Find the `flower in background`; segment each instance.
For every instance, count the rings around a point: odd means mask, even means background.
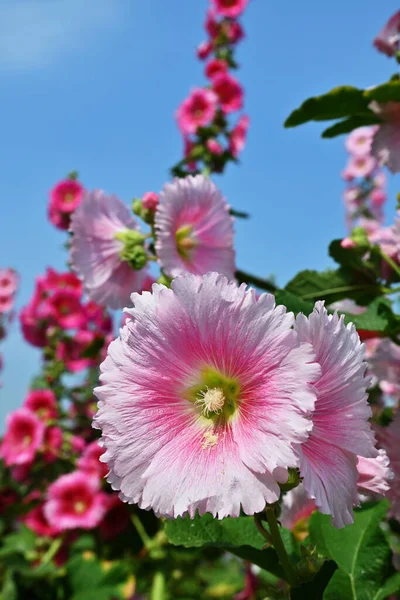
[[[98,356],[97,352],[91,354],[90,348],[96,346],[102,347],[104,344],[104,336],[94,331],[88,330],[80,330],[71,337],[67,337],[57,343],[56,354],[57,359],[63,361],[67,369],[71,372],[75,373],[91,366],[96,366],[99,362]]]
[[[382,104],[372,101],[369,106],[383,121],[375,134],[372,146],[372,152],[381,166],[386,165],[392,173],[396,173],[400,171],[400,103],[396,102],[390,102]]]
[[[67,230],[69,227],[71,215],[79,205],[82,200],[84,192],[84,188],[78,181],[71,179],[67,179],[55,185],[50,192],[50,200],[48,208],[48,215],[51,222],[59,229]]]
[[[136,270],[125,260],[121,259],[121,253],[124,249],[124,242],[118,238],[119,234],[139,233],[139,226],[127,207],[114,195],[107,195],[103,191],[98,190],[91,192],[87,192],[82,202],[72,217],[71,224],[72,239],[70,253],[72,267],[82,280],[86,293],[99,304],[108,306],[115,309],[124,307],[129,301],[132,292],[140,289],[143,281],[147,274],[145,269]]]
[[[374,40],[373,44],[377,50],[385,54],[389,57],[394,56],[399,49],[400,33],[400,11],[397,11],[389,20],[382,29]]]
[[[152,293],[132,294],[134,307],[125,311],[132,315],[116,340],[110,345],[107,358],[102,366],[101,385],[94,390],[99,400],[94,426],[102,430],[102,444],[106,451],[103,458],[110,470],[108,480],[113,488],[121,491],[120,498],[167,517],[209,512],[220,517],[239,516],[241,508],[247,515],[261,511],[267,503],[276,502],[280,495],[279,483],[287,480],[287,468],[297,465],[298,458],[293,445],[305,442],[312,425],[308,415],[315,403],[315,390],[308,382],[318,380],[320,369],[310,344],[298,345],[292,315],[282,306],[275,306],[273,295],[263,294],[257,299],[255,292],[228,280],[217,272],[200,277],[191,275],[174,279],[171,289],[155,283]]]
[[[390,462],[385,450],[380,449],[377,458],[370,458],[358,457],[357,468],[359,476],[358,475],[357,486],[359,491],[367,495],[371,493],[384,496],[390,488],[389,480],[393,477],[390,468]]]
[[[212,80],[212,88],[218,97],[223,113],[229,113],[240,110],[243,104],[243,88],[236,79],[227,73],[221,73],[214,76]]]
[[[244,148],[248,129],[250,121],[249,117],[246,115],[241,115],[235,127],[232,129],[230,137],[230,150],[233,156],[237,158],[240,153]]]
[[[100,461],[100,457],[104,454],[104,450],[99,444],[97,440],[88,445],[83,452],[82,456],[78,460],[77,464],[80,470],[87,473],[92,476],[102,479],[107,475],[108,471],[107,465]]]
[[[47,427],[45,431],[43,445],[41,449],[43,453],[43,459],[45,463],[51,463],[55,461],[59,457],[59,453],[61,449],[63,441],[63,433],[60,427],[55,426],[53,427]]]
[[[53,320],[63,329],[71,329],[80,328],[84,326],[86,322],[86,316],[79,298],[75,293],[64,289],[57,289],[52,295],[49,300],[49,305],[53,313]]]
[[[372,156],[366,155],[355,155],[350,158],[346,168],[346,172],[354,178],[363,178],[371,176],[373,172],[377,165],[375,160]]]
[[[31,390],[25,399],[24,403],[24,407],[35,413],[38,418],[44,421],[55,419],[58,415],[56,396],[51,389],[39,389],[35,390]]]
[[[240,16],[246,7],[248,0],[212,0],[215,8],[216,12],[222,16],[232,18],[236,18]]]
[[[311,416],[313,428],[309,438],[301,447],[300,470],[305,490],[323,514],[332,514],[332,524],[339,528],[353,522],[353,505],[357,503],[358,457],[373,458],[377,455],[374,436],[368,420],[371,414],[366,391],[371,381],[365,375],[367,364],[364,360],[364,348],[353,324],[345,325],[343,314],[340,318],[336,313],[329,315],[322,302],[317,302],[309,318],[300,313],[297,317],[295,326],[300,342],[311,343],[316,353],[316,359],[322,368],[321,376],[313,381],[317,394],[315,409]]]
[[[57,531],[48,522],[43,509],[45,505],[39,504],[28,512],[21,520],[25,523],[24,524],[37,534],[39,536],[43,536],[52,537],[56,535]]]
[[[18,275],[13,269],[5,269],[1,268],[0,271],[0,295],[1,297],[14,295],[17,289],[19,280]]]
[[[222,146],[217,140],[213,139],[208,139],[206,145],[207,149],[213,154],[219,156],[223,154],[224,150]]]
[[[155,224],[157,234],[156,249],[161,267],[169,277],[174,277],[187,273],[202,274],[212,271],[217,271],[233,279],[235,268],[235,256],[233,246],[233,219],[229,213],[229,206],[213,182],[201,175],[178,178],[165,185],[159,196],[159,204],[156,211]]]
[[[99,526],[99,532],[102,539],[106,541],[112,539],[127,529],[130,523],[130,514],[126,506],[119,498],[117,494],[113,493],[105,496],[106,513],[102,521]]]
[[[371,152],[373,136],[376,131],[376,127],[361,127],[352,131],[346,139],[345,146],[347,150],[351,155],[356,156],[369,156]]]
[[[190,96],[182,102],[176,113],[177,122],[180,129],[183,134],[188,134],[195,133],[198,128],[207,126],[212,122],[216,113],[218,99],[216,95],[212,90],[201,88],[194,88],[191,92]]]
[[[209,56],[212,51],[212,43],[209,41],[203,41],[203,42],[199,44],[196,51],[197,55],[200,60],[204,60]]]
[[[312,513],[316,511],[317,509],[314,499],[309,498],[302,484],[283,495],[282,508],[280,519],[282,526],[292,531],[295,538],[299,541],[303,541],[308,536],[308,520]]]
[[[96,527],[104,517],[106,510],[106,506],[104,500],[104,494],[99,491],[99,483],[95,478],[87,477],[86,473],[79,471],[75,471],[61,476],[48,488],[47,499],[44,506],[44,513],[47,520],[50,525],[55,531],[60,532],[65,530],[78,528],[89,529]]]
[[[6,422],[6,430],[0,448],[0,455],[7,466],[14,465],[24,465],[32,462],[38,450],[43,443],[45,427],[44,423],[32,412],[26,408],[21,408],[7,415]]]
[[[155,211],[156,208],[158,204],[158,194],[154,192],[148,192],[143,195],[142,200],[142,204],[144,209],[148,210]]]
[[[388,513],[390,517],[400,520],[400,413],[397,412],[393,420],[387,428],[378,429],[377,434],[380,446],[386,451],[390,461],[390,467],[393,474],[393,478],[390,482],[390,488],[385,495],[389,499],[391,506]]]
[[[213,59],[208,62],[205,68],[205,74],[207,78],[212,79],[216,76],[221,74],[225,74],[228,70],[228,64],[225,60],[219,59]]]

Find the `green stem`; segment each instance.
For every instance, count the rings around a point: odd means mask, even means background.
[[[58,538],[53,541],[47,551],[43,556],[41,562],[41,564],[46,564],[50,562],[53,558],[61,546],[63,541],[63,539],[62,538]]]
[[[291,586],[299,584],[299,579],[295,569],[291,563],[282,539],[273,506],[266,508],[266,515],[270,530],[273,545],[277,553],[278,557],[287,579],[287,580]]]
[[[270,292],[274,292],[278,290],[278,288],[273,282],[258,277],[241,270],[236,270],[235,275],[239,282],[240,283],[245,283]]]
[[[254,518],[255,524],[258,530],[261,534],[266,540],[268,544],[272,545],[274,543],[270,534],[264,527],[261,520],[260,515],[256,514],[255,513]]]
[[[161,571],[157,571],[154,575],[152,583],[151,593],[150,596],[150,600],[165,600],[166,596],[165,591],[166,593],[166,582],[164,573]]]
[[[148,535],[141,521],[137,515],[133,514],[131,517],[131,520],[138,533],[145,548],[148,550],[151,548],[152,542],[151,538]]]
[[[399,267],[393,259],[381,250],[381,256],[395,272],[399,277],[400,279],[400,269]]]

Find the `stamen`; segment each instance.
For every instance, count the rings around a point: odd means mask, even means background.
[[[204,416],[208,417],[211,412],[215,414],[220,414],[224,406],[225,400],[224,391],[220,388],[207,388],[206,391],[200,391],[200,398],[197,399],[195,403],[196,404],[201,406]]]

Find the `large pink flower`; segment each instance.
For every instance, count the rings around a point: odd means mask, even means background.
[[[190,275],[174,279],[171,290],[155,283],[152,293],[132,294],[133,308],[128,311],[132,316],[121,331],[120,337],[110,345],[107,358],[102,365],[101,386],[96,388],[99,409],[93,425],[103,431],[102,443],[106,450],[101,460],[107,463],[110,470],[108,479],[114,489],[121,491],[120,498],[146,509],[152,508],[159,514],[171,517],[180,515],[210,512],[215,516],[238,516],[241,508],[249,515],[262,510],[267,502],[276,502],[280,494],[278,483],[287,481],[287,468],[299,464],[293,445],[306,440],[312,424],[306,415],[314,406],[314,388],[306,382],[317,380],[320,372],[310,344],[298,345],[292,315],[282,306],[275,307],[273,295],[264,294],[257,299],[254,290],[245,290],[216,272],[201,277]]]
[[[395,55],[399,49],[400,33],[400,11],[397,11],[389,20],[374,40],[373,43],[377,50],[385,54],[390,57]]]
[[[104,494],[99,491],[99,483],[97,479],[88,477],[86,473],[80,471],[76,471],[65,475],[61,476],[49,487],[48,492],[47,500],[44,507],[44,513],[48,522],[56,531],[60,531],[78,528],[89,529],[96,527],[101,521],[105,515],[106,509]]]
[[[124,247],[124,243],[116,238],[116,234],[129,230],[139,230],[138,225],[126,206],[114,195],[108,196],[103,191],[98,190],[91,192],[87,192],[82,202],[74,214],[71,221],[71,231],[73,235],[71,245],[71,260],[73,268],[83,280],[85,290],[90,297],[100,304],[115,308],[122,308],[129,303],[130,294],[134,291],[140,289],[143,281],[146,276],[146,270],[135,271],[126,261],[121,260],[120,253]]]
[[[218,14],[219,14],[225,17],[235,18],[239,16],[244,10],[249,0],[213,0],[213,3]]]
[[[194,88],[191,92],[190,96],[182,102],[176,113],[177,122],[180,129],[183,134],[190,134],[195,133],[198,127],[203,127],[209,125],[214,118],[216,112],[218,99],[215,93],[209,89],[201,88]]]
[[[165,185],[159,196],[159,204],[156,211],[155,222],[157,234],[156,249],[160,264],[168,276],[174,277],[187,273],[202,274],[215,270],[230,278],[234,278],[235,264],[235,256],[233,246],[233,219],[229,213],[229,206],[213,182],[201,175],[178,178]]]
[[[243,89],[237,80],[227,73],[221,73],[214,76],[212,80],[212,86],[214,91],[218,97],[221,104],[221,107],[224,113],[228,113],[240,110],[243,104]]]
[[[0,455],[4,460],[6,465],[23,465],[31,462],[34,458],[36,453],[43,442],[45,427],[44,423],[32,412],[26,408],[20,408],[7,416],[6,422],[7,428],[0,447]]]
[[[364,361],[364,348],[353,325],[344,325],[344,316],[329,315],[321,302],[317,302],[313,312],[308,319],[302,313],[297,316],[295,328],[301,342],[310,342],[315,349],[317,361],[322,365],[322,375],[314,381],[318,396],[312,417],[313,427],[310,437],[301,447],[300,473],[304,480],[304,486],[307,492],[315,501],[320,511],[325,514],[331,514],[333,523],[337,528],[353,522],[353,504],[357,503],[358,456],[371,458],[377,455],[374,445],[374,436],[368,421],[371,411],[367,401],[366,390],[370,381],[365,375],[367,365]]]
[[[40,419],[45,421],[56,418],[58,413],[56,398],[54,392],[50,389],[39,389],[35,390],[31,390],[25,399],[24,406],[36,414]]]

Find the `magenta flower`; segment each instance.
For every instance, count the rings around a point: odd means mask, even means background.
[[[211,59],[207,64],[205,68],[205,74],[207,78],[212,79],[216,76],[222,73],[223,74],[228,71],[228,64],[225,60],[219,59]]]
[[[242,150],[244,149],[247,133],[249,126],[250,120],[247,115],[242,115],[239,119],[235,127],[232,129],[230,137],[230,150],[233,156],[237,158]]]
[[[213,0],[213,3],[218,14],[225,17],[233,18],[237,18],[243,12],[246,7],[248,0]]]
[[[209,89],[201,88],[194,88],[191,92],[190,96],[182,102],[176,113],[176,117],[179,128],[184,135],[195,133],[198,128],[206,126],[210,124],[214,118],[217,107],[218,99],[215,93]]]
[[[48,522],[45,515],[43,510],[44,506],[43,504],[39,504],[28,512],[22,519],[26,526],[30,528],[33,531],[39,536],[44,536],[51,537],[55,536],[57,532]]]
[[[196,50],[197,57],[201,60],[203,60],[207,58],[212,51],[212,43],[209,41],[202,41],[198,46]]]
[[[400,31],[400,11],[397,11],[389,20],[385,25],[373,42],[373,44],[377,50],[385,54],[389,57],[394,56],[399,49]]]
[[[16,291],[18,286],[18,276],[16,272],[12,269],[0,269],[0,296],[9,296],[14,295]]]
[[[153,508],[158,514],[174,517],[188,513],[192,518],[197,510],[220,516],[238,516],[241,506],[247,515],[262,510],[267,502],[276,502],[280,494],[278,482],[287,481],[287,467],[297,466],[298,460],[293,445],[305,441],[312,424],[306,415],[314,407],[315,391],[308,381],[316,381],[320,372],[310,344],[298,345],[293,325],[293,315],[282,306],[275,307],[273,295],[263,294],[257,299],[254,290],[245,290],[216,272],[200,277],[191,275],[175,279],[171,289],[155,283],[152,293],[132,294],[133,308],[127,310],[131,315],[117,340],[110,344],[107,358],[102,365],[101,385],[94,390],[99,400],[94,426],[102,430],[102,445],[107,449],[102,459],[110,469],[108,480],[114,489],[121,491],[120,498],[146,509]]]
[[[243,104],[243,88],[236,79],[227,73],[221,73],[214,76],[212,80],[212,87],[219,99],[223,113],[229,113],[240,110]]]
[[[69,179],[60,182],[50,190],[50,200],[48,208],[48,215],[50,220],[57,228],[66,230],[69,226],[71,214],[74,212],[82,200],[84,192],[84,189],[80,183],[74,180]]]
[[[85,290],[90,298],[102,305],[106,305],[112,308],[122,308],[129,303],[130,294],[134,291],[139,289],[147,273],[145,269],[135,270],[127,262],[122,260],[120,254],[124,247],[124,243],[116,238],[117,234],[132,230],[138,231],[138,224],[131,215],[128,208],[114,195],[108,196],[103,191],[97,190],[85,194],[83,201],[73,215],[71,222],[71,230],[73,234],[70,252],[72,267],[83,281]]]
[[[35,390],[31,390],[26,397],[24,404],[24,407],[35,413],[38,418],[45,421],[56,418],[58,414],[56,398],[54,392],[50,389],[39,389]]]
[[[14,465],[23,465],[32,462],[43,441],[45,426],[43,422],[39,420],[35,414],[26,408],[21,408],[7,415],[6,422],[7,427],[0,448],[0,455],[7,466]]]
[[[70,529],[80,528],[89,529],[96,527],[104,517],[106,510],[106,505],[104,499],[104,494],[99,491],[99,483],[95,478],[87,477],[86,473],[79,471],[75,471],[61,476],[49,487],[48,491],[47,500],[44,507],[44,514],[49,524],[58,532]]]
[[[177,178],[165,185],[159,196],[159,204],[156,211],[155,224],[157,234],[156,249],[160,264],[165,273],[172,278],[186,273],[203,274],[209,271],[218,271],[233,280],[235,268],[235,256],[233,246],[233,219],[229,213],[229,206],[213,182],[200,174],[182,179]]]
[[[210,152],[215,155],[220,156],[224,151],[223,146],[217,140],[213,139],[209,139],[206,143],[206,146],[209,151]]]
[[[370,458],[358,457],[357,468],[359,474],[357,484],[358,490],[362,493],[368,495],[371,493],[384,496],[390,487],[389,482],[392,477],[392,474],[390,468],[390,462],[385,450],[380,449],[377,458]]]
[[[14,305],[14,296],[12,295],[0,295],[0,314],[4,314],[8,313],[13,309]]]
[[[94,441],[87,446],[83,452],[77,463],[79,469],[87,473],[100,479],[104,478],[108,474],[108,469],[104,462],[100,462],[100,458],[104,453],[104,449],[100,447],[98,441]]]
[[[43,445],[42,449],[43,453],[43,460],[47,463],[51,463],[55,461],[59,456],[63,441],[63,430],[59,427],[56,426],[52,427],[47,427],[45,431]]]
[[[373,136],[376,131],[376,127],[361,127],[352,131],[347,138],[345,144],[347,151],[351,154],[355,156],[368,156],[371,151]]]
[[[88,367],[97,365],[100,361],[95,357],[85,356],[85,351],[98,340],[100,342],[105,339],[102,335],[90,330],[80,330],[72,337],[64,339],[57,344],[56,353],[56,357],[64,362],[67,369],[72,372],[78,372]]]
[[[155,211],[156,208],[158,204],[158,194],[154,192],[147,192],[143,195],[142,200],[142,204],[144,209]]]
[[[332,515],[332,522],[337,528],[353,522],[353,504],[357,503],[357,464],[358,456],[372,458],[377,455],[374,445],[374,436],[368,420],[371,414],[366,391],[371,381],[365,375],[367,365],[364,361],[364,348],[353,325],[346,326],[342,316],[328,314],[322,302],[317,302],[313,312],[308,319],[302,314],[297,315],[295,328],[299,336],[299,341],[312,343],[316,354],[316,359],[322,367],[322,376],[313,381],[317,392],[317,401],[312,416],[313,428],[310,436],[301,448],[300,472],[307,492],[314,499],[321,513]]]

